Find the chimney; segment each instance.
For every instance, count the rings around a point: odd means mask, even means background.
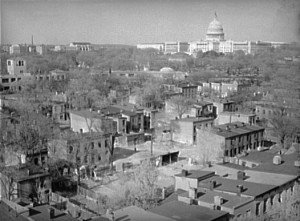
[[[223,204],[224,200],[222,197],[218,196],[214,196],[214,204],[218,206],[221,206]]]
[[[182,170],[182,174],[185,178],[188,174],[188,171],[186,170]]]
[[[197,188],[190,188],[189,191],[189,198],[192,199],[196,199],[197,197]]]
[[[211,180],[210,183],[210,190],[213,190],[216,186],[216,181],[215,180]]]
[[[237,184],[237,195],[240,196],[240,195],[243,191],[243,185],[239,184],[238,186]]]
[[[273,157],[273,164],[278,165],[280,165],[282,162],[281,156],[277,155]]]
[[[237,179],[240,180],[244,180],[245,178],[245,172],[241,171],[238,171],[237,174]]]
[[[49,208],[50,221],[51,220],[55,218],[55,212],[54,208]]]

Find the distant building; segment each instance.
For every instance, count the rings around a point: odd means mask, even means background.
[[[224,111],[231,112],[237,111],[236,110],[236,105],[234,101],[231,101],[227,99],[207,99],[204,101],[213,103],[213,114],[217,117],[219,114],[220,113]]]
[[[246,123],[252,125],[256,123],[256,115],[254,114],[250,114],[238,112],[221,112],[217,117],[216,121],[215,119],[216,125],[218,125],[225,124],[235,122],[241,122]]]
[[[218,21],[216,12],[215,15],[214,19],[209,25],[208,30],[207,28],[206,39],[208,41],[223,41],[224,39],[224,34],[222,24]]]
[[[187,42],[165,42],[164,53],[169,54],[173,54],[177,53],[182,52],[184,53],[189,51],[189,43]]]
[[[48,73],[50,74],[41,74],[35,75],[35,79],[39,81],[43,80],[54,81],[62,81],[67,80],[67,72],[62,70],[56,69],[57,70],[53,70]]]
[[[150,48],[155,49],[161,52],[164,52],[165,50],[165,44],[163,43],[145,43],[141,44],[138,44],[137,47],[139,49],[148,49]]]
[[[7,69],[9,74],[7,75],[0,75],[0,91],[11,91],[9,92],[15,91],[19,91],[23,90],[24,85],[29,82],[33,82],[34,78],[31,74],[26,72],[27,71],[26,66],[26,61],[20,58],[15,58],[17,59],[11,59],[7,60]]]
[[[10,54],[23,54],[28,52],[28,48],[27,45],[23,45],[15,44],[16,45],[11,45],[9,49]]]
[[[186,118],[179,119],[173,120],[171,122],[171,126],[172,140],[177,141],[175,142],[185,143],[189,145],[197,144],[197,128],[204,128],[208,129],[212,127],[214,124],[214,120],[213,118],[203,117],[188,117]]]
[[[116,130],[112,119],[108,119],[99,113],[91,110],[74,110],[70,111],[70,125],[71,129],[75,132],[81,132],[85,133],[90,132],[102,132],[109,133],[107,132],[114,133]]]
[[[216,155],[211,158],[216,158],[219,153],[225,157],[234,157],[239,154],[240,154],[244,151],[249,150],[254,150],[263,145],[262,144],[265,128],[257,126],[239,122],[233,122],[216,126],[213,126],[210,130],[204,129],[198,127],[196,128],[197,140],[199,140],[199,143],[209,143],[211,147],[211,151]],[[200,144],[200,150],[202,147]]]
[[[63,159],[73,163],[79,162],[83,166],[93,168],[98,166],[102,166],[109,165],[112,155],[114,147],[114,143],[113,134],[111,133],[98,132],[78,133],[71,132],[69,133],[63,134],[57,139],[52,140],[49,144],[49,148],[48,149],[49,153],[49,157],[55,159]]]
[[[48,49],[46,45],[37,45],[36,48],[36,52],[41,55],[45,55],[47,53]]]
[[[20,58],[17,58],[13,59],[8,59],[7,62],[7,70],[10,75],[14,75],[23,74],[27,72],[27,68],[26,61],[24,59]]]
[[[91,43],[87,42],[71,42],[68,48],[67,47],[67,51],[68,49],[72,50],[73,49],[77,51],[91,51],[93,49]]]

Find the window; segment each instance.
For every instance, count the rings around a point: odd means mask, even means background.
[[[105,147],[108,147],[108,142],[109,141],[105,140]]]
[[[98,147],[101,148],[101,142],[98,142]]]
[[[24,71],[22,70],[20,70],[20,74],[24,73]]]
[[[98,161],[101,161],[101,155],[98,155]]]
[[[11,61],[9,59],[7,62],[8,67],[9,66],[11,66]]]
[[[2,83],[9,83],[9,79],[8,78],[4,78],[3,80],[2,78]]]
[[[94,149],[94,142],[91,142],[91,149]]]
[[[71,154],[73,151],[73,147],[71,146],[69,146],[69,153]]]

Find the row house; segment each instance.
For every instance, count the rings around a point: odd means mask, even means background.
[[[254,125],[250,125],[242,122],[233,122],[212,127],[210,130],[204,130],[198,127],[197,130],[197,138],[200,144],[208,140],[208,138],[211,145],[212,150],[215,154],[220,153],[225,157],[234,157],[239,154],[243,153],[243,151],[250,150],[254,150],[258,148],[258,147],[262,145],[264,132],[265,128]],[[198,148],[202,148],[201,144]]]
[[[81,166],[94,168],[100,166],[107,166],[111,161],[113,153],[114,147],[114,141],[113,134],[111,133],[98,132],[78,133],[71,132],[69,133],[61,134],[61,136],[57,139],[52,140],[48,145],[49,158],[59,159],[63,159],[73,163],[79,163]]]
[[[213,113],[216,118],[221,112],[232,112],[236,111],[236,103],[233,101],[226,99],[205,99],[205,101],[213,103]]]
[[[240,171],[237,172],[237,179],[233,179],[219,176],[213,171],[194,170],[190,171],[183,170],[182,173],[175,175],[175,189],[178,193],[178,201],[201,206],[209,208],[213,210],[219,210],[228,212],[232,218],[252,218],[262,216],[272,210],[272,207],[280,206],[288,197],[296,196],[296,191],[299,190],[299,182],[294,178],[287,178],[286,181],[280,184],[268,184],[248,181],[244,172]]]
[[[67,79],[67,73],[64,71],[56,69],[57,70],[53,70],[48,73],[50,74],[45,74],[41,75],[41,74],[35,76],[35,79],[38,81],[46,80],[51,81],[49,80],[58,81],[63,81]]]

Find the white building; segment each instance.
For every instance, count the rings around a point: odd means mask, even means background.
[[[138,44],[137,47],[139,49],[148,49],[150,48],[158,50],[161,52],[163,52],[165,47],[164,43],[144,43],[142,44]]]

